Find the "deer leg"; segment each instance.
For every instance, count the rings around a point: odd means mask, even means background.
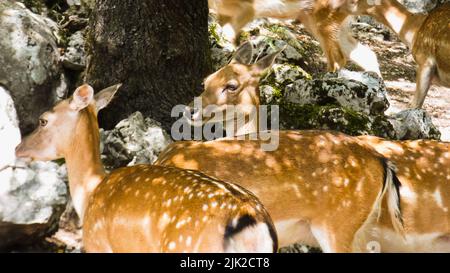
[[[338,70],[345,65],[346,61],[345,57],[340,48],[336,35],[335,27],[331,23],[318,20],[313,14],[307,12],[305,13],[300,13],[298,18],[309,32],[319,41],[322,50],[326,57],[327,61],[327,70],[333,72]]]
[[[364,213],[359,214],[349,211],[347,211],[342,214],[352,215],[352,220],[344,223],[337,223],[335,218],[329,218],[321,222],[311,222],[311,231],[314,237],[320,246],[323,252],[328,253],[368,252],[373,251],[369,247],[374,238],[370,237],[373,233],[374,227],[368,218],[369,216]]]
[[[434,70],[434,65],[430,63],[426,63],[424,64],[419,64],[417,71],[416,85],[416,89],[415,94],[410,106],[413,108],[421,108],[425,100],[425,98],[430,87],[433,74],[435,69]]]
[[[254,19],[255,14],[253,6],[250,4],[245,4],[247,5],[243,6],[241,10],[239,15],[234,18],[232,24],[235,31],[235,36],[233,42],[236,46],[239,39],[240,35],[241,37],[242,30],[246,25]]]
[[[217,14],[217,19],[218,23],[222,26],[230,22],[231,22],[231,17],[226,15],[219,14],[218,16]]]
[[[251,3],[240,2],[228,8],[227,14],[219,14],[218,19],[219,23],[223,28],[223,33],[226,39],[236,45],[241,33],[243,27],[254,19],[255,12],[253,7]],[[233,10],[233,13],[229,12]]]
[[[339,42],[336,36],[336,32],[332,26],[321,26],[319,29],[319,36],[318,38],[320,42],[323,51],[327,59],[328,65],[327,63],[328,71],[335,72],[344,67],[347,61],[345,56],[340,47]]]
[[[353,251],[353,242],[355,234],[358,229],[352,230],[348,230],[349,226],[345,225],[346,229],[345,231],[335,227],[324,225],[320,226],[312,225],[311,231],[321,248],[324,253],[349,253]]]
[[[339,31],[339,40],[340,46],[346,57],[351,60],[359,66],[366,71],[376,72],[381,78],[381,74],[377,57],[375,53],[368,47],[358,42],[351,34],[349,22],[344,22],[344,23]]]

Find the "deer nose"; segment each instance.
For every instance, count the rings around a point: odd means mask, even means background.
[[[23,147],[23,143],[20,143],[20,144],[16,146],[15,150],[15,154],[17,158],[22,158],[27,157],[26,152],[25,154],[25,149]]]

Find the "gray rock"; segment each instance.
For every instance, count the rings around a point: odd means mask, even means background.
[[[18,128],[18,121],[16,112],[13,101],[11,97],[9,92],[0,86],[0,140],[1,138],[0,147],[1,154],[0,159],[0,170],[12,163],[15,159],[15,148],[20,142],[21,138],[20,131]]]
[[[235,48],[233,44],[226,40],[222,32],[222,28],[216,21],[214,17],[210,15],[208,19],[209,37],[211,53],[211,58],[213,65],[214,72],[225,65],[230,61],[235,50]]]
[[[322,251],[318,248],[311,247],[306,245],[296,244],[295,244],[285,247],[279,249],[279,253],[321,253]]]
[[[283,51],[277,59],[279,63],[288,62],[294,64],[298,64],[302,62],[305,49],[301,42],[296,37],[287,27],[277,24],[272,24],[269,19],[258,19],[248,25],[248,26],[243,33],[241,40],[249,40],[254,45],[253,60],[255,61],[262,58],[267,55],[280,50],[284,49]]]
[[[279,50],[284,49],[278,58],[278,63],[287,62],[296,64],[304,62],[303,54],[305,50],[304,46],[288,28],[284,26],[276,24],[272,24],[269,19],[256,19],[246,27],[242,33],[240,40],[241,43],[247,40],[251,42],[254,47],[253,58],[253,62],[269,54]],[[235,50],[234,45],[227,40],[222,33],[222,29],[213,16],[209,16],[209,27],[211,50],[211,56],[213,64],[215,70],[217,70],[229,62]]]
[[[0,52],[0,84],[10,91],[15,103],[20,122],[20,128],[26,132],[31,131],[39,115],[46,109],[53,105],[63,93],[68,93],[63,87],[62,68],[60,64],[60,55],[57,43],[57,24],[49,19],[36,14],[28,10],[20,3],[13,1],[0,1]]]
[[[67,5],[72,6],[87,6],[92,8],[95,4],[95,0],[66,0]]]
[[[78,31],[69,37],[68,46],[62,58],[63,66],[71,70],[79,71],[83,71],[86,66],[86,61],[85,42],[84,31]]]
[[[293,83],[298,80],[303,79],[312,79],[311,75],[304,71],[301,67],[293,65],[285,64],[274,64],[267,76],[263,78],[260,82],[260,93],[263,101],[268,104],[277,104],[283,95],[285,89],[288,85]]]
[[[67,195],[68,191],[65,182],[67,177],[65,167],[61,167],[55,163],[50,163],[36,162],[29,165],[23,165],[20,161],[13,164],[21,167],[11,167],[4,169],[0,172],[0,179],[1,183],[0,192],[0,249],[15,244],[30,244],[39,239],[56,231],[59,223],[59,218],[63,212],[67,201]]]
[[[416,13],[429,12],[439,4],[441,3],[448,2],[448,0],[399,0],[399,2],[403,4],[406,7],[412,12]]]
[[[13,244],[28,244],[56,230],[59,219],[67,201],[66,173],[64,167],[60,167],[55,163],[48,163],[38,162],[27,165],[15,159],[14,150],[20,139],[20,131],[18,127],[18,122],[12,100],[7,91],[0,87],[0,140],[0,149],[2,153],[0,159],[0,249]]]
[[[162,129],[160,124],[149,118],[144,118],[140,112],[136,112],[126,119],[119,122],[113,130],[101,132],[102,143],[101,148],[104,162],[107,168],[114,168],[137,164],[148,164],[154,162],[159,154],[171,141],[169,135]]]
[[[287,86],[284,96],[286,101],[289,102],[302,105],[307,104],[316,104],[320,105],[333,104],[339,105],[355,111],[373,115],[381,115],[389,106],[383,81],[370,73],[349,72],[345,75],[338,75],[338,77],[328,74],[323,79],[307,80],[303,79],[295,81],[293,84]]]
[[[441,134],[437,128],[432,122],[431,118],[424,110],[420,109],[408,109],[410,110],[405,110],[398,113],[389,118],[389,121],[392,125],[394,129],[396,135],[396,139],[402,140],[411,139],[440,139]]]
[[[82,4],[80,3],[83,1],[79,0],[66,0],[66,2],[69,6],[78,5],[78,6]]]

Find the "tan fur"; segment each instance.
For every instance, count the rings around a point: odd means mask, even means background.
[[[277,245],[273,224],[265,209],[255,196],[239,186],[212,178],[199,172],[159,166],[143,165],[116,169],[109,174],[105,173],[100,157],[97,115],[98,110],[106,106],[119,87],[109,88],[93,97],[93,89],[87,86],[82,86],[75,91],[73,98],[61,102],[41,117],[42,123],[35,132],[23,140],[16,150],[17,157],[45,160],[65,158],[67,164],[71,196],[78,214],[83,221],[83,244],[86,251],[91,252],[216,252],[233,251],[270,252],[276,249]],[[226,226],[235,225],[243,215],[254,219],[254,224],[234,234],[226,235]],[[226,246],[231,239],[235,248]],[[255,231],[250,233],[247,229]]]

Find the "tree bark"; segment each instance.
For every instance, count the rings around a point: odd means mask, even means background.
[[[138,111],[162,123],[163,127],[169,129],[173,121],[170,115],[173,106],[180,104],[186,104],[201,92],[200,85],[203,79],[211,70],[208,34],[208,4],[206,0],[97,0],[91,19],[88,43],[90,58],[86,76],[86,81],[92,85],[98,91],[102,88],[118,83],[123,83],[122,88],[108,107],[99,114],[100,125],[106,129],[112,128],[122,119],[128,117],[131,113]]]

